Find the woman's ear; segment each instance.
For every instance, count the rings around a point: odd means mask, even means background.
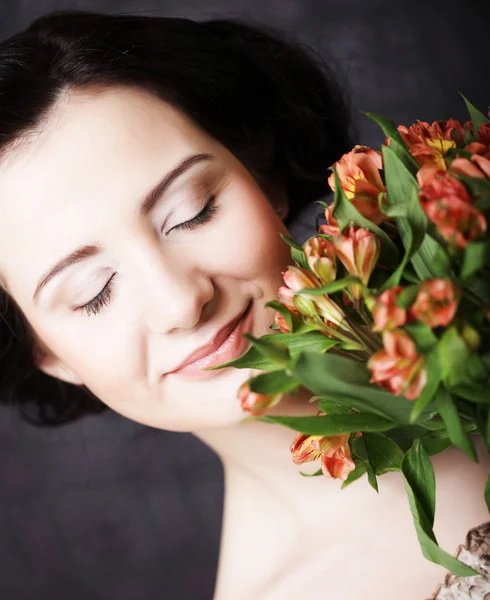
[[[83,381],[64,363],[53,353],[43,345],[37,345],[34,351],[34,361],[37,368],[41,371],[50,376],[74,385],[82,385]]]

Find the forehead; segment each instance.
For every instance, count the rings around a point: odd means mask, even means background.
[[[209,147],[209,138],[186,116],[148,92],[132,88],[110,88],[91,92],[71,92],[60,99],[39,132],[28,137],[25,143],[9,154],[0,166],[0,270],[5,276],[12,292],[23,289],[22,281],[32,283],[48,265],[79,243],[90,243],[98,237],[98,226],[106,228],[117,203],[136,202],[151,185],[182,158],[191,152]]]

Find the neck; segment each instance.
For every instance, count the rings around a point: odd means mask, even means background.
[[[295,436],[295,431],[282,425],[267,423],[255,420],[251,420],[220,428],[209,428],[193,432],[197,437],[217,453],[222,461],[226,473],[240,471],[252,475],[257,479],[263,479],[271,484],[279,479],[291,476],[297,480],[298,474],[298,466],[293,464],[289,448]],[[267,416],[315,416],[318,412],[317,403],[309,403],[310,398],[315,395],[301,386],[294,396],[285,394],[279,404],[267,411]],[[306,464],[302,471],[311,471]]]

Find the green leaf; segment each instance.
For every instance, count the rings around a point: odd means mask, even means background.
[[[252,368],[267,371],[282,369],[280,365],[266,357],[253,346],[251,346],[246,353],[239,357],[230,361],[214,366],[203,369],[204,371],[220,369],[225,367],[244,368]],[[274,336],[278,334],[270,334]]]
[[[470,382],[468,383],[460,383],[450,387],[451,392],[466,400],[481,404],[490,404],[490,395],[488,389],[488,385],[480,385]]]
[[[296,266],[300,267],[304,269],[310,270],[309,267],[308,261],[304,251],[302,250],[297,250],[296,248],[292,248],[291,251],[291,255],[293,259],[296,264]]]
[[[305,473],[300,471],[300,474],[305,477],[311,477],[318,476],[323,474],[322,470],[321,468],[316,471],[312,473]]]
[[[420,441],[416,440],[411,448],[405,455],[402,461],[402,471],[405,479],[405,483],[410,506],[419,542],[424,556],[429,560],[446,568],[458,576],[463,577],[478,574],[473,570],[440,548],[437,543],[433,530],[435,507],[435,481],[433,469],[429,458]]]
[[[464,429],[459,416],[457,408],[451,395],[445,388],[441,387],[436,397],[436,403],[439,411],[445,424],[450,440],[474,461],[478,462],[475,448],[473,442]]]
[[[470,102],[461,92],[459,92],[465,103],[467,107],[470,117],[470,119],[473,123],[473,130],[475,134],[477,132],[480,125],[488,123],[488,120],[483,113],[482,113],[473,105]]]
[[[284,235],[285,234],[280,233],[280,237],[292,248],[296,249],[300,251],[304,251],[303,250],[302,246],[295,241],[292,237]]]
[[[264,336],[257,338],[247,332],[242,336],[250,341],[257,350],[267,358],[276,363],[283,366],[289,363],[289,353],[281,340],[281,334],[270,334],[267,336],[267,340],[264,340]]]
[[[415,423],[423,412],[424,410],[434,398],[440,385],[441,379],[441,369],[438,352],[438,348],[434,348],[426,357],[427,365],[427,381],[420,395],[416,400],[413,406],[410,416],[410,422]]]
[[[343,414],[347,413],[351,410],[347,405],[340,404],[333,399],[324,396],[320,396],[319,398],[318,409],[322,411],[328,415],[333,414]]]
[[[335,178],[335,189],[333,214],[339,225],[342,230],[351,223],[368,230],[378,236],[381,246],[380,256],[384,264],[393,268],[397,266],[398,262],[398,250],[396,246],[389,236],[380,228],[368,219],[363,216],[346,197],[339,180],[336,168],[334,166],[333,170]]]
[[[340,291],[353,284],[362,284],[362,282],[359,278],[351,276],[346,277],[335,281],[325,286],[317,288],[305,288],[301,289],[298,293],[314,296],[321,296],[331,294]]]
[[[412,403],[403,397],[395,396],[375,385],[370,383],[371,372],[366,365],[331,353],[321,355],[309,352],[305,352],[300,354],[292,371],[293,375],[308,389],[312,390],[316,394],[333,398],[339,403],[361,411],[366,411],[400,423],[408,423],[412,407]]]
[[[315,435],[330,436],[343,434],[360,431],[375,432],[387,430],[394,426],[392,422],[372,414],[364,413],[348,413],[346,414],[334,414],[325,416],[305,417],[272,416],[266,415],[257,416],[257,419],[265,422],[280,424],[293,430],[301,432],[308,435]]]
[[[369,453],[367,447],[365,443],[364,436],[360,436],[353,439],[352,444],[352,449],[354,457],[360,460],[364,466],[367,474],[369,484],[371,485],[376,492],[379,492],[378,487],[376,475],[370,461]]]
[[[269,307],[273,309],[279,313],[285,320],[290,330],[293,331],[292,327],[293,325],[293,316],[296,316],[285,306],[277,300],[273,300],[264,304],[264,307]]]
[[[488,510],[490,511],[490,473],[487,478],[487,481],[485,486],[484,495]]]
[[[396,300],[396,305],[402,308],[407,309],[412,305],[415,300],[419,290],[420,284],[416,284],[405,287]]]
[[[468,279],[474,275],[477,272],[482,269],[485,263],[487,253],[488,253],[487,245],[485,241],[480,241],[476,242],[470,242],[468,243],[464,253],[464,257],[460,275],[462,279]]]
[[[406,217],[402,216],[397,218],[397,224],[405,249],[405,255],[395,271],[382,288],[387,289],[398,284],[408,262],[411,261],[417,274],[421,279],[425,279],[439,276],[434,267],[434,261],[439,245],[436,241],[426,234],[427,226],[427,218],[420,205],[418,196],[419,192],[419,186],[416,179],[390,147],[382,146],[386,183],[391,205],[406,206]]]
[[[438,339],[431,328],[427,325],[419,321],[415,321],[415,322],[407,324],[403,327],[406,331],[415,342],[418,351],[425,354],[431,351],[438,343]]]
[[[427,523],[432,529],[434,523],[435,509],[435,478],[434,473],[430,459],[423,448],[421,442],[418,438],[402,459],[402,471],[406,479],[413,491],[418,501],[424,512]]]
[[[395,123],[391,120],[376,114],[368,112],[363,113],[380,126],[384,134],[393,141],[393,150],[402,161],[411,171],[416,172],[419,168],[418,164],[409,151],[396,127]]]
[[[290,376],[283,370],[270,371],[272,372],[263,373],[249,379],[248,382],[251,391],[262,394],[270,394],[285,393],[297,388],[301,383],[293,377]]]
[[[466,362],[469,355],[468,349],[463,339],[454,325],[450,325],[444,332],[439,342],[438,347],[441,369],[441,378],[451,386],[464,382]]]
[[[343,482],[340,489],[343,489],[361,477],[366,472],[366,468],[363,462],[359,461],[356,465],[355,469],[349,473],[347,477]]]
[[[404,454],[398,445],[391,439],[387,436],[380,433],[371,433],[363,432],[364,439],[368,452],[371,464],[376,475],[381,475],[389,471],[397,471],[401,470],[401,464]]]

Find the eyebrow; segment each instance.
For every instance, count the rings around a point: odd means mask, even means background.
[[[146,194],[140,204],[140,215],[145,216],[151,211],[161,196],[174,181],[191,167],[200,162],[214,159],[214,155],[203,153],[198,153],[185,158],[166,174],[163,179]],[[71,266],[89,258],[97,255],[102,251],[102,247],[97,244],[80,246],[64,257],[52,267],[40,278],[33,295],[33,301],[36,302],[40,293],[49,281],[66,269]]]

